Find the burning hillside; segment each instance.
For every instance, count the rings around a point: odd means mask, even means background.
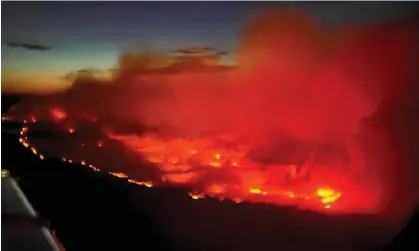
[[[336,31],[322,30],[309,18],[298,12],[272,11],[261,14],[245,25],[242,40],[237,51],[237,64],[234,68],[217,66],[213,57],[209,60],[198,57],[177,59],[173,64],[166,56],[141,54],[121,57],[121,67],[111,81],[82,77],[76,79],[73,88],[48,100],[43,109],[33,104],[57,124],[73,133],[75,125],[82,119],[97,123],[109,139],[118,142],[151,164],[160,176],[154,180],[143,180],[150,184],[167,186],[180,185],[190,187],[192,198],[210,196],[238,201],[242,200],[295,206],[333,212],[379,212],[393,206],[395,198],[401,198],[399,205],[404,210],[411,206],[413,193],[399,183],[412,184],[408,177],[417,177],[401,165],[391,121],[396,115],[393,109],[409,84],[415,82],[413,65],[417,62],[414,46],[417,38],[416,23],[400,23],[350,30]],[[138,126],[121,134],[122,121],[129,121]],[[14,111],[10,116],[14,117],[20,111]],[[31,106],[23,102],[20,107]]]

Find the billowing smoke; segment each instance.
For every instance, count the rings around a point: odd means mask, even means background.
[[[418,82],[418,23],[414,20],[359,27],[345,27],[333,30],[320,29],[316,22],[302,12],[277,10],[259,13],[243,26],[242,38],[235,53],[237,64],[234,68],[218,65],[218,55],[177,59],[163,53],[127,53],[121,56],[119,67],[111,81],[100,80],[91,76],[78,77],[71,88],[55,99],[70,113],[91,113],[103,118],[112,117],[122,120],[134,120],[148,127],[158,128],[162,134],[174,136],[197,136],[204,133],[233,133],[239,140],[257,148],[263,146],[268,154],[277,155],[285,138],[320,146],[326,142],[346,145],[356,170],[353,175],[362,183],[367,183],[368,193],[379,198],[381,207],[405,216],[417,202],[419,187],[413,182],[417,180],[419,161],[414,152],[418,147],[417,118]]]

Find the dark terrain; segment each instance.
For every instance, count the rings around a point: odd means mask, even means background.
[[[18,142],[17,135],[8,134],[2,130],[2,168],[9,169],[12,175],[18,178],[22,189],[43,218],[49,220],[51,228],[55,230],[58,238],[67,250],[127,250],[140,249],[155,250],[203,250],[207,251],[218,250],[318,250],[375,250],[381,241],[377,232],[381,231],[386,235],[385,226],[372,216],[325,216],[314,213],[295,210],[291,208],[280,208],[268,205],[245,204],[236,204],[228,201],[220,202],[211,199],[191,200],[183,188],[155,188],[151,189],[137,186],[126,181],[103,173],[97,173],[80,165],[75,165],[52,159],[41,160]],[[418,213],[411,220],[405,230],[395,237],[391,244],[378,250],[419,250],[419,230]],[[12,104],[18,101],[17,97],[2,97],[2,113]]]

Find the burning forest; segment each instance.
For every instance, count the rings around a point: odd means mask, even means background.
[[[48,157],[62,158],[66,161],[78,161],[97,170],[82,154],[60,152],[57,146],[46,147],[39,138],[31,139],[29,133],[40,123],[56,125],[69,135],[78,135],[82,123],[96,129],[97,136],[86,128],[85,137],[92,137],[96,148],[106,148],[109,142],[117,142],[145,163],[123,172],[117,168],[124,165],[124,158],[108,172],[132,182],[149,186],[187,186],[191,197],[197,199],[209,196],[239,202],[244,201],[287,205],[329,213],[392,213],[396,216],[406,215],[417,202],[419,188],[414,184],[418,177],[417,159],[412,150],[417,144],[406,143],[406,131],[412,131],[416,122],[412,120],[412,115],[402,114],[406,106],[414,107],[416,98],[411,96],[417,91],[418,41],[418,20],[398,21],[385,24],[334,29],[326,29],[302,12],[276,10],[259,13],[244,24],[241,40],[236,51],[236,66],[225,66],[218,63],[219,53],[207,53],[203,56],[178,58],[162,53],[125,53],[120,58],[119,67],[110,81],[85,75],[76,77],[71,88],[40,101],[22,100],[2,119],[24,119],[27,125],[22,133],[21,142]],[[403,129],[395,123],[402,120],[410,126]],[[143,175],[139,170],[145,168],[154,175]],[[410,134],[417,140],[417,134]]]

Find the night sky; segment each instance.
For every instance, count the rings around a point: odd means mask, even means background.
[[[29,92],[34,91],[57,90],[70,84],[63,77],[69,72],[91,67],[106,71],[116,67],[118,56],[125,50],[135,48],[169,51],[192,46],[209,46],[232,55],[235,47],[240,39],[240,34],[243,23],[257,10],[279,6],[291,5],[307,11],[323,26],[339,26],[349,24],[379,22],[416,15],[416,9],[412,3],[384,2],[331,3],[299,2],[290,3],[232,2],[65,2],[2,2],[2,27],[2,45],[1,49],[2,65],[2,91],[20,91]]]

